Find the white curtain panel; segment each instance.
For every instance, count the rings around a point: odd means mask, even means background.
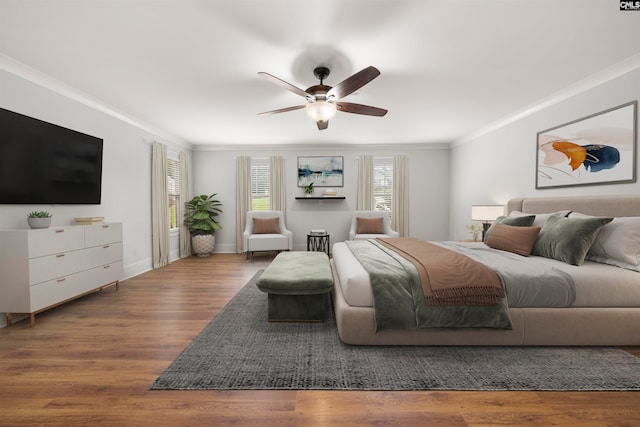
[[[270,206],[271,210],[281,211],[285,214],[286,200],[286,188],[285,165],[285,160],[283,156],[270,156]]]
[[[180,240],[179,253],[181,258],[185,258],[191,256],[191,244],[190,233],[187,226],[184,225],[184,208],[185,202],[191,199],[191,174],[190,157],[188,153],[184,152],[179,152],[180,182],[180,196],[179,205],[177,211],[177,221],[180,226]]]
[[[245,227],[246,215],[247,211],[251,209],[251,158],[248,156],[239,156],[236,160],[236,247],[237,253],[244,253],[243,242],[243,232]]]
[[[167,265],[169,261],[169,217],[168,200],[167,177],[167,147],[161,143],[153,142],[152,147],[152,177],[151,181],[152,191],[152,236],[153,268],[158,268]]]
[[[369,155],[361,155],[358,159],[358,167],[357,210],[374,210],[374,198],[373,185],[374,177],[373,156]]]
[[[393,182],[392,205],[392,211],[391,226],[394,230],[398,231],[401,237],[405,237],[409,236],[409,186],[408,157],[405,155],[394,155],[393,160]]]

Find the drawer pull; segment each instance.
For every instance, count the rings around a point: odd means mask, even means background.
[[[103,245],[103,248],[106,249],[110,247],[110,245],[106,244],[108,245]]]
[[[109,225],[108,224],[104,224],[103,223],[102,228],[109,228]]]
[[[110,265],[107,265],[103,266],[103,270],[104,269],[110,268]]]
[[[57,279],[57,283],[60,283],[65,281],[67,279],[65,278],[59,278],[61,279]]]
[[[65,254],[63,253],[61,254],[56,254],[56,258],[60,258],[65,256]]]
[[[55,233],[63,233],[64,231],[64,229],[57,229],[56,228]]]

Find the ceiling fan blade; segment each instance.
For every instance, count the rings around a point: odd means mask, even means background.
[[[328,128],[329,121],[317,121],[316,123],[319,130],[323,130]]]
[[[346,102],[337,102],[336,105],[338,111],[357,114],[375,116],[381,117],[387,114],[388,110],[376,107],[365,105]]]
[[[270,115],[275,114],[292,111],[302,109],[306,107],[306,105],[298,105],[300,106],[295,106],[278,109],[260,113],[257,115]]]
[[[268,73],[264,72],[258,72],[258,75],[272,82],[273,83],[290,91],[305,98],[306,98],[310,95],[303,90],[283,80]]]
[[[380,75],[380,72],[376,67],[370,66],[354,74],[338,84],[328,91],[327,97],[333,96],[337,99],[340,99],[354,92]]]

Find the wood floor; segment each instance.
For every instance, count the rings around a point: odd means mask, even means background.
[[[240,255],[218,254],[208,258],[189,258],[122,282],[118,292],[112,287],[38,315],[33,329],[26,319],[0,331],[0,426],[216,426],[220,425],[253,426],[408,426],[419,425],[444,426],[529,425],[640,426],[640,392],[445,392],[261,391],[149,391],[148,387],[256,271],[265,267],[271,261],[271,256],[258,256],[248,265]],[[640,357],[640,347],[625,349]]]

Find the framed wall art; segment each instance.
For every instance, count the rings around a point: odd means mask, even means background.
[[[637,100],[549,129],[537,133],[536,162],[536,189],[632,182],[636,182],[637,109]]]
[[[298,157],[298,187],[302,187],[313,183],[315,187],[343,187],[343,166],[344,160],[343,156],[310,156],[306,157]]]

